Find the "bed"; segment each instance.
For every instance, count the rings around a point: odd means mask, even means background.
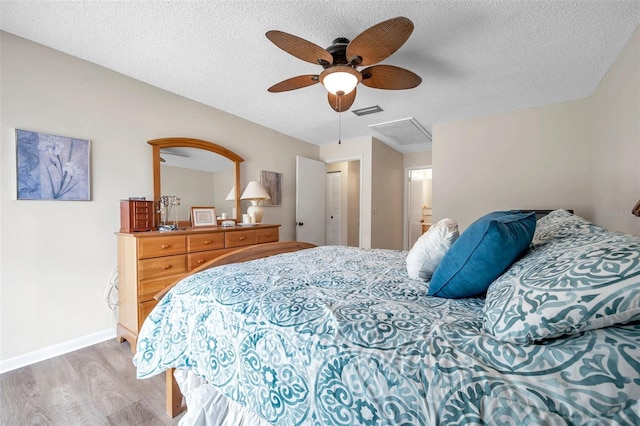
[[[207,269],[183,279],[164,296],[142,326],[134,359],[139,379],[174,370],[188,408],[181,424],[373,425],[502,424],[595,424],[640,425],[640,237],[610,232],[564,210],[556,210],[535,222],[527,244],[495,278],[488,276],[487,288],[470,297],[438,294],[433,288],[460,247],[471,238],[475,223],[455,238],[443,232],[449,245],[441,251],[430,280],[408,278],[407,252],[332,246],[308,248],[241,263],[234,263]],[[488,254],[497,263],[505,250],[504,240]],[[475,258],[467,257],[455,273],[460,275]],[[484,275],[486,266],[473,274]],[[523,212],[502,212],[523,216]]]

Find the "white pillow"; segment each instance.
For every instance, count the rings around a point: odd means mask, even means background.
[[[431,227],[427,232],[420,236],[408,254],[406,261],[407,265],[407,271],[410,278],[425,281],[429,281],[436,268],[450,247],[459,235],[458,226],[456,221],[450,218],[446,218],[441,220]]]

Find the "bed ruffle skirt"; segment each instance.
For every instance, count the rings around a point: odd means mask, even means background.
[[[174,376],[186,401],[187,411],[180,420],[179,425],[184,426],[266,426],[270,424],[260,417],[252,410],[226,397],[219,392],[204,379],[191,371],[186,369],[175,369]]]

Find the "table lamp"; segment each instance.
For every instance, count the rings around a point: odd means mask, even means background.
[[[263,216],[263,208],[261,205],[262,200],[268,199],[272,198],[270,196],[261,184],[256,181],[250,181],[241,196],[241,200],[250,200],[252,205],[248,207],[247,214],[255,219],[255,223],[261,223]]]

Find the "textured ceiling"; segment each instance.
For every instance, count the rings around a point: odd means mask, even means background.
[[[337,36],[351,39],[370,26],[396,16],[406,16],[416,24],[414,32],[402,48],[382,62],[407,68],[424,79],[418,88],[402,91],[376,90],[360,85],[352,110],[379,104],[384,112],[358,117],[350,112],[342,113],[342,140],[368,135],[377,136],[368,125],[413,117],[430,131],[434,124],[563,101],[589,96],[625,45],[640,22],[640,1],[296,1],[65,1],[0,1],[0,29],[106,67],[166,90],[228,112],[314,144],[335,143],[338,137],[338,114],[329,107],[321,84],[285,93],[269,94],[266,88],[291,76],[320,73],[321,67],[301,61],[279,49],[264,36],[267,30],[276,29],[296,35],[326,48]]]

